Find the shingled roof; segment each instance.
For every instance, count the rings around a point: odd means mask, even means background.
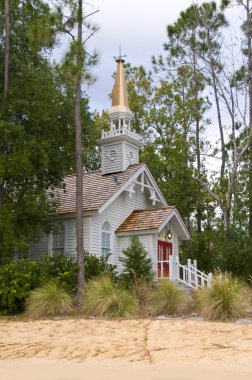
[[[84,173],[83,180],[83,211],[93,211],[97,210],[117,192],[144,164],[135,164],[129,166],[126,171],[122,172],[105,175],[102,176],[100,171],[97,171],[88,173]],[[57,214],[62,214],[71,213],[76,211],[76,175],[69,175],[64,178],[65,188],[65,193],[63,189],[56,189],[60,200],[60,204],[56,211]],[[119,176],[119,185],[115,182],[114,175]]]
[[[158,229],[161,225],[174,210],[176,206],[170,206],[166,207],[154,209],[135,210],[129,215],[121,225],[117,228],[116,233],[145,230],[154,229]]]

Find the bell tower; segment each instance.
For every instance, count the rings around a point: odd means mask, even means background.
[[[124,171],[128,168],[128,166],[139,162],[138,153],[139,147],[141,146],[140,137],[138,134],[131,130],[131,121],[134,116],[129,107],[123,63],[126,62],[120,57],[116,61],[117,67],[114,85],[112,95],[112,106],[107,114],[108,119],[110,123],[110,130],[106,132],[102,130],[102,136],[97,142],[101,147],[101,169],[102,175]]]

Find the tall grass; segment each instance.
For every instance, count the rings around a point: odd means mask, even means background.
[[[152,293],[155,288],[155,287],[154,283],[137,280],[132,286],[133,295],[134,294],[138,301],[139,307],[139,313],[142,317],[149,316],[151,315],[152,307]]]
[[[166,314],[170,315],[178,313],[183,311],[186,307],[188,299],[184,291],[179,288],[173,283],[166,280],[161,280],[158,284],[152,295],[152,314],[155,315]]]
[[[45,285],[32,291],[27,301],[27,305],[26,314],[30,317],[36,319],[48,317],[52,317],[57,315],[70,313],[72,310],[72,300],[69,294],[61,287],[55,282],[51,281]]]
[[[106,276],[99,279],[91,281],[86,288],[83,308],[83,312],[87,315],[98,316],[104,316],[109,318],[128,317],[137,314],[138,310],[138,303],[136,297],[128,290],[123,289],[113,283],[110,277]]]
[[[214,321],[216,320],[223,321],[234,320],[246,316],[246,311],[249,305],[249,301],[248,292],[244,284],[236,278],[227,273],[214,275],[212,286],[211,288],[205,288],[201,289],[196,292],[196,300],[199,312],[205,319]]]

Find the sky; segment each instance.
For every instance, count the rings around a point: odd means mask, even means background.
[[[122,53],[127,55],[125,60],[135,66],[142,65],[147,69],[151,68],[151,59],[152,55],[157,56],[163,52],[162,46],[166,39],[166,26],[171,23],[175,22],[181,12],[192,4],[192,0],[130,0],[126,1],[118,0],[92,0],[86,7],[86,13],[91,13],[99,8],[99,12],[88,19],[100,27],[99,31],[91,38],[88,41],[87,47],[90,54],[95,49],[99,54],[99,63],[92,71],[96,79],[96,83],[90,87],[84,88],[90,99],[91,110],[95,109],[100,112],[110,107],[110,101],[108,95],[111,91],[113,86],[113,80],[112,75],[116,68],[114,57],[119,55],[119,47],[121,44]],[[197,2],[202,3],[203,1],[198,0]]]

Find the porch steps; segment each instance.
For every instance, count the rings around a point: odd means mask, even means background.
[[[171,254],[169,257],[169,276],[170,280],[178,284],[183,287],[189,291],[207,286],[207,287],[211,287],[212,281],[212,273],[206,274],[198,270],[197,267],[197,261],[193,259],[193,263],[189,258],[187,261],[187,265],[180,264],[178,257],[174,258]]]
[[[175,283],[176,286],[182,290],[187,292],[190,293],[194,290],[193,288],[186,284],[181,282],[178,279]]]

